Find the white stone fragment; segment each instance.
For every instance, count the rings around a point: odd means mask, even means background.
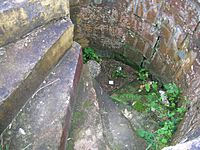
[[[114,81],[110,80],[109,83],[109,85],[114,85]]]
[[[12,126],[12,123],[10,123],[8,127],[10,130]]]
[[[117,69],[117,70],[122,71],[122,67],[119,66]]]
[[[166,105],[169,105],[169,102],[167,98],[166,93],[165,91],[159,90],[160,95],[162,100],[162,103]]]
[[[19,128],[19,132],[21,135],[25,135],[27,133],[21,128]]]
[[[123,112],[122,110],[123,115],[127,118],[131,120],[133,116],[130,111],[129,112],[126,108]]]

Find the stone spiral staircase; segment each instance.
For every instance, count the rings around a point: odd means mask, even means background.
[[[73,41],[73,25],[69,17],[69,2],[66,0],[60,0],[56,1],[52,0],[46,1],[35,0],[31,1],[25,0],[4,0],[0,5],[0,88],[0,124],[1,144],[4,148],[9,145],[9,150],[36,149],[44,150],[47,149],[65,149],[72,111],[72,107],[74,100],[75,93],[80,76],[82,65],[82,53],[80,45]]]
[[[107,45],[111,44],[115,49],[119,46],[123,45],[123,38],[127,38],[128,45],[134,43],[139,50],[142,44],[143,52],[132,53],[132,51],[122,52],[139,63],[142,64],[140,60],[145,61],[142,54],[145,53],[145,57],[153,56],[156,52],[149,54],[145,52],[152,50],[149,45],[144,43],[141,37],[135,39],[136,34],[130,30],[120,39],[115,44],[116,39],[115,34],[119,34],[121,38],[122,28],[113,28],[117,30],[115,31],[106,28],[115,25],[115,18],[119,18],[126,19],[132,16],[127,13],[122,11],[125,7],[121,2],[125,3],[128,1],[107,1],[93,0],[89,1],[69,0],[2,0],[0,3],[0,142],[4,150],[9,144],[9,150],[61,150],[70,149],[69,129],[75,100],[87,107],[86,112],[86,119],[83,124],[79,124],[78,129],[80,137],[74,140],[72,149],[81,150],[89,149],[94,150],[110,150],[110,147],[121,142],[125,149],[144,149],[144,145],[142,141],[130,133],[128,129],[123,131],[127,136],[120,136],[112,130],[105,133],[102,125],[107,127],[108,123],[102,124],[102,118],[104,117],[111,122],[111,127],[118,128],[115,123],[112,124],[113,120],[125,125],[126,120],[120,118],[115,107],[111,104],[103,103],[98,104],[98,100],[106,100],[110,98],[103,92],[97,82],[91,80],[87,66],[83,66],[81,46],[74,41],[74,26],[70,18],[69,1],[74,5],[72,10],[74,17],[72,17],[78,27],[76,33],[75,39],[80,42],[83,46],[88,46],[89,41],[96,44]],[[194,77],[192,84],[195,88],[196,96],[197,102],[191,107],[196,109],[195,115],[188,115],[186,120],[192,117],[191,121],[184,121],[189,124],[193,123],[196,128],[192,134],[194,138],[187,139],[177,146],[166,148],[166,150],[176,149],[181,150],[184,146],[187,149],[199,149],[199,124],[198,117],[194,118],[199,114],[199,98],[199,83],[199,52],[196,60],[194,56],[196,64],[196,74],[193,75],[193,70],[188,76]],[[160,41],[165,43],[165,37],[167,40],[176,35],[170,35],[171,29],[168,29],[168,24],[164,24],[158,29],[167,34]],[[198,22],[194,30],[192,38],[195,39],[195,44],[199,47],[199,21],[196,14],[194,22]],[[129,20],[121,21],[123,27],[129,21],[139,24],[145,20],[140,17],[140,10],[139,14],[134,16]],[[155,51],[160,39],[154,39],[153,35],[149,36],[146,32],[142,32],[152,41]],[[103,114],[108,114],[102,117],[98,112],[102,112],[100,106],[105,107],[110,105],[113,109],[108,111]],[[157,72],[164,63],[155,62],[153,61],[150,67],[158,66]],[[149,13],[155,14],[153,10],[160,6],[162,1],[153,1],[157,4]],[[108,31],[113,34],[108,38],[97,35],[99,31],[107,36]],[[166,66],[164,73],[174,71],[174,67]],[[112,9],[113,14],[108,17],[109,9],[114,6],[120,9]],[[193,60],[193,52],[189,50],[192,64]],[[197,7],[199,13],[199,2],[194,1]],[[147,16],[147,20],[156,19],[153,17]],[[79,8],[75,7],[79,2],[82,6]],[[85,39],[85,35],[89,36],[92,40]],[[135,137],[135,141],[131,141],[129,137]],[[133,7],[132,1],[129,1],[130,5],[129,8]],[[116,138],[112,138],[111,134],[116,134]],[[118,14],[116,10],[120,10],[121,17]],[[178,30],[176,36],[181,35]],[[166,6],[166,11],[171,7]],[[148,20],[144,25],[149,25]],[[107,27],[101,26],[102,22]],[[180,53],[183,58],[185,53]],[[191,66],[186,63],[186,68]],[[182,3],[183,1],[171,1]],[[112,145],[107,141],[113,141]],[[183,134],[178,137],[184,138]],[[140,5],[139,1],[134,1]],[[109,5],[112,3],[117,3],[114,5]],[[87,20],[94,19],[90,22]],[[104,7],[106,3],[108,7]],[[137,41],[135,43],[132,38]],[[171,50],[171,47],[166,50]],[[193,7],[186,7],[189,9]],[[166,49],[164,44],[164,50]]]

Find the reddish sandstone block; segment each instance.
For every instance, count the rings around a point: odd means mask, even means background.
[[[161,34],[162,38],[166,44],[167,43],[168,43],[170,39],[172,36],[173,32],[173,28],[169,26],[171,25],[167,24],[162,24],[161,29]]]
[[[143,56],[141,52],[137,49],[135,47],[127,46],[126,47],[123,51],[123,56],[129,60],[134,60],[134,64],[135,63],[139,66],[140,66],[143,60]]]
[[[149,69],[152,74],[153,75],[162,81],[164,82],[168,81],[166,82],[174,81],[174,76],[175,78],[176,73],[180,66],[179,62],[175,62],[170,59],[168,55],[164,56],[161,54],[163,53],[157,52],[154,57],[152,61],[153,62],[147,63],[145,63],[145,67]]]
[[[139,51],[144,57],[149,58],[151,57],[152,50],[152,46],[149,44],[147,40],[140,35],[137,34],[139,33],[133,32],[129,32],[129,33],[126,37],[126,44],[127,44],[132,47],[133,47]]]
[[[126,39],[125,39],[127,44],[133,46],[131,47],[136,47],[136,46],[138,39],[138,37],[134,34],[133,36],[130,32],[126,37]]]
[[[147,17],[143,19],[145,19],[149,22],[153,24],[153,22],[154,24],[160,12],[161,7],[163,2],[158,0],[156,1],[150,1],[152,2],[148,1],[144,1],[144,2],[146,13],[145,17]]]
[[[145,16],[144,15],[144,7],[143,3],[139,1],[137,5],[137,10],[136,14],[141,17]]]
[[[147,18],[146,18],[149,22],[154,23],[157,16],[157,10],[153,9],[149,11],[147,15]]]
[[[199,20],[198,16],[198,6],[193,4],[193,2],[189,0],[179,1],[175,0],[171,0],[169,1],[165,1],[163,5],[162,12],[162,16],[165,17],[169,17],[171,21],[171,23],[175,25],[179,25],[183,28],[185,33],[189,33],[192,34]]]

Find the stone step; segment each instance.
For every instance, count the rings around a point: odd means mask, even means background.
[[[104,140],[103,133],[103,128],[102,124],[101,115],[99,111],[99,107],[96,94],[88,66],[89,65],[84,65],[83,68],[79,85],[78,91],[76,95],[77,96],[74,110],[73,114],[72,121],[69,138],[67,150],[106,150],[108,146]]]
[[[29,100],[9,126],[2,134],[2,143],[4,143],[4,146],[8,145],[10,150],[20,150],[24,149],[29,150],[54,150],[58,149],[62,150],[66,150],[65,148],[68,135],[68,129],[69,129],[72,111],[72,107],[75,99],[74,97],[78,82],[80,77],[82,65],[82,52],[78,43],[74,43],[72,47],[67,52],[55,68],[52,70]]]
[[[200,143],[199,145],[200,141],[200,136],[192,140],[187,141],[187,138],[185,142],[184,141],[180,143],[178,143],[174,146],[171,146],[163,148],[162,150],[200,150]]]
[[[115,104],[107,93],[105,93],[98,82],[93,82],[95,83],[94,85],[96,92],[102,118],[102,121],[105,140],[108,144],[110,149],[113,150],[140,150],[145,150],[146,144],[146,142],[138,136],[136,132],[132,127],[130,121],[126,120],[128,119],[123,116],[121,111],[116,104]]]
[[[31,32],[23,39],[16,42],[0,48],[0,133],[7,127],[17,113],[42,82],[48,73],[50,69],[54,66],[63,55],[71,46],[73,42],[73,25],[70,20],[62,20],[53,22],[45,26],[38,28]]]
[[[1,0],[0,5],[0,21],[1,19],[0,28],[0,46],[4,45],[10,42],[12,42],[39,26],[46,24],[50,21],[55,19],[59,19],[63,17],[69,17],[69,1],[67,0],[15,0]]]

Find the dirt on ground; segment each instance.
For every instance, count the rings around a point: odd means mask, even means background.
[[[111,95],[112,91],[116,90],[133,81],[137,79],[136,71],[131,67],[118,61],[110,59],[103,59],[101,63],[101,70],[100,74],[96,77],[96,79],[100,84],[104,91],[106,91],[109,95],[110,93]],[[120,68],[121,68],[121,70],[125,76],[126,77],[117,77],[113,75],[116,73],[113,73]],[[113,81],[113,85],[112,83]]]

